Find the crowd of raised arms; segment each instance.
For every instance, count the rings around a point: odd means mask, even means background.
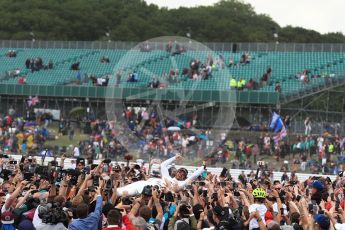
[[[82,158],[76,158],[76,164],[67,163],[64,157],[42,164],[37,164],[37,158],[30,156],[24,156],[18,161],[7,155],[1,155],[0,161],[1,175],[0,199],[1,203],[1,221],[2,229],[37,230],[47,229],[51,230],[70,229],[94,230],[101,229],[111,230],[122,229],[166,229],[170,230],[203,229],[272,229],[318,229],[322,230],[345,229],[344,195],[345,191],[345,180],[341,172],[333,182],[329,177],[311,177],[301,182],[294,173],[276,181],[272,181],[264,167],[260,167],[253,176],[241,174],[238,178],[232,178],[229,170],[224,168],[219,175],[208,172],[205,163],[191,172],[174,164],[181,162],[182,156],[178,154],[162,162],[157,170],[152,170],[151,165],[146,166],[140,162],[132,162],[128,159],[127,164],[116,164],[109,159],[101,160],[99,164],[93,164]]]

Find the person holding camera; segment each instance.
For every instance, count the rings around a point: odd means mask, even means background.
[[[102,204],[103,198],[102,200],[101,190],[103,186],[103,180],[100,180],[99,185],[96,191],[94,199],[96,199],[96,204],[95,211],[89,214],[89,205],[85,203],[80,203],[76,210],[76,216],[77,218],[73,220],[70,226],[70,230],[84,230],[88,229],[91,230],[98,230],[98,227],[99,223],[102,213]]]
[[[177,206],[176,210],[173,216],[169,219],[169,223],[168,230],[187,230],[196,229],[197,227],[197,221],[194,215],[192,208],[188,203],[184,203],[180,202]]]

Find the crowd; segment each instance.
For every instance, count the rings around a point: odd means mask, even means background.
[[[25,63],[26,69],[31,69],[32,73],[36,71],[43,70],[53,69],[54,67],[53,61],[51,60],[49,60],[48,64],[44,64],[44,63],[41,57],[36,57],[38,58],[30,58],[26,59]]]
[[[35,157],[24,156],[17,162],[7,155],[0,155],[0,176],[1,224],[2,229],[35,230],[62,230],[66,229],[113,230],[127,229],[132,230],[160,229],[165,230],[214,229],[218,230],[239,230],[243,229],[256,230],[275,230],[282,229],[289,230],[314,229],[318,230],[345,229],[345,216],[344,207],[345,181],[341,172],[333,182],[327,177],[310,177],[304,181],[299,181],[296,175],[292,173],[279,180],[273,180],[262,166],[250,176],[242,174],[234,179],[225,167],[219,175],[208,172],[206,165],[202,165],[192,173],[183,168],[176,167],[173,163],[183,159],[179,154],[161,163],[159,170],[153,171],[150,164],[147,169],[143,164],[132,163],[128,161],[127,165],[119,165],[107,159],[96,164],[77,157],[75,166],[66,165],[64,156],[59,162],[55,160],[47,162],[47,166],[37,164]]]
[[[83,157],[90,160],[104,157],[119,160],[129,153],[147,161],[151,159],[167,159],[179,152],[188,160],[187,164],[204,160],[208,161],[211,166],[220,166],[228,163],[232,168],[239,169],[255,170],[257,166],[257,161],[269,160],[278,162],[275,164],[271,164],[268,169],[272,171],[288,171],[336,174],[345,169],[345,138],[338,135],[333,136],[328,133],[319,136],[303,135],[285,138],[275,144],[274,135],[267,132],[256,133],[253,137],[236,137],[228,135],[226,131],[217,133],[209,129],[200,129],[200,132],[194,132],[195,129],[199,129],[199,119],[196,113],[188,116],[174,119],[170,118],[162,119],[157,110],[147,110],[143,108],[128,108],[122,112],[122,117],[117,122],[98,119],[90,114],[74,124],[68,119],[60,119],[58,135],[68,135],[70,140],[74,139],[76,127],[88,135],[88,139],[80,141],[79,144],[51,149],[55,154],[65,154],[72,157]],[[0,144],[2,153],[25,154],[29,153],[38,155],[46,148],[45,144],[46,140],[58,138],[50,132],[49,127],[52,117],[48,114],[35,114],[32,110],[25,116],[18,116],[12,111],[1,117],[0,128]],[[290,125],[290,116],[285,116],[284,121],[287,130]],[[305,124],[308,132],[311,119],[307,118]]]
[[[0,117],[0,153],[21,153],[25,154],[29,152],[39,152],[45,148],[44,142],[50,138],[50,133],[47,126],[52,119],[51,115],[42,113],[35,113],[29,108],[28,112],[25,117],[21,116],[16,116],[14,110],[10,108],[9,114]]]

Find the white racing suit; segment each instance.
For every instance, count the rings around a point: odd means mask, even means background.
[[[160,167],[161,175],[162,178],[151,178],[145,181],[139,181],[132,183],[120,188],[117,188],[117,195],[121,197],[124,193],[128,196],[133,196],[141,194],[142,191],[145,186],[149,185],[154,186],[156,185],[160,187],[168,186],[166,184],[170,182],[172,186],[176,185],[176,183],[181,190],[183,187],[197,178],[204,170],[204,166],[202,166],[195,171],[192,175],[188,176],[186,180],[182,181],[179,181],[175,178],[173,178],[169,175],[168,166],[169,165],[176,160],[176,156],[171,158],[163,162],[162,163]]]

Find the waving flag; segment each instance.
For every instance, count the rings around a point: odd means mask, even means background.
[[[38,96],[32,97],[30,96],[28,101],[28,105],[29,107],[34,106],[39,103],[39,99]]]
[[[271,127],[269,128],[275,132],[273,133],[279,133],[277,132],[281,131],[284,126],[283,122],[279,114],[278,114],[274,112],[272,118],[271,122],[269,127]]]
[[[269,128],[274,131],[277,135],[273,137],[275,144],[277,145],[279,141],[280,141],[285,137],[287,136],[287,132],[284,124],[279,114],[278,114],[274,112],[272,118]]]

